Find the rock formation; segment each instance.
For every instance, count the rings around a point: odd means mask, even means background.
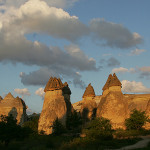
[[[7,116],[11,114],[13,115],[13,117],[17,119],[17,123],[21,125],[26,121],[26,107],[25,103],[22,99],[18,97],[14,98],[11,93],[8,93],[5,97],[4,99],[0,100],[0,115],[5,115]]]
[[[95,117],[96,115],[97,104],[96,103],[94,100],[95,94],[93,87],[92,88],[91,84],[89,84],[85,91],[83,95],[82,105],[81,108],[81,112],[82,116],[84,119],[85,120],[89,120]]]
[[[39,120],[38,130],[39,132],[44,131],[45,134],[51,134],[52,132],[52,126],[54,121],[55,121],[57,117],[61,122],[64,126],[66,123],[66,119],[67,115],[71,112],[72,108],[72,106],[70,100],[71,91],[70,90],[67,83],[63,84],[62,83],[60,79],[55,78],[51,77],[48,82],[44,90],[45,91],[45,95],[43,107]]]
[[[94,103],[96,102],[98,106],[97,111],[97,117],[104,117],[110,119],[110,120],[112,124],[113,128],[124,128],[124,123],[125,119],[129,117],[133,109],[141,110],[142,111],[146,111],[146,115],[150,117],[150,94],[123,94],[121,90],[121,83],[117,77],[116,74],[110,74],[102,90],[104,90],[103,91],[102,95],[98,96],[94,96],[94,93],[91,97],[87,94],[88,92],[88,90],[84,93],[82,101],[77,102],[73,104],[74,109],[81,113],[84,108],[94,105],[91,103],[95,102]],[[147,123],[145,127],[146,129],[150,129],[150,122],[149,124]],[[88,103],[88,106],[86,106],[87,104],[85,103]],[[91,104],[89,102],[90,100]]]
[[[99,104],[97,111],[97,117],[101,117],[101,116],[110,120],[112,124],[113,128],[125,127],[124,126],[124,122],[127,117],[127,112],[128,106],[121,91],[121,83],[117,77],[114,73],[112,77],[111,73],[108,78],[106,83],[103,88],[103,95],[101,102]]]

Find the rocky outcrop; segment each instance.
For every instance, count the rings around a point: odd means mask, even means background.
[[[123,128],[124,126],[124,122],[127,117],[128,113],[128,105],[126,100],[125,100],[123,95],[121,91],[121,83],[117,77],[116,74],[113,74],[113,76],[110,74],[106,82],[106,83],[103,88],[103,93],[101,102],[99,104],[97,111],[97,117],[103,117],[109,119],[111,121],[113,129],[114,128]]]
[[[91,87],[91,82],[86,89],[83,95],[83,98],[90,97],[95,97],[95,92],[92,86]]]
[[[66,119],[67,115],[71,112],[72,108],[72,106],[70,100],[71,91],[70,90],[67,83],[63,84],[62,83],[60,79],[55,78],[51,77],[46,86],[44,91],[46,92],[45,95],[43,107],[39,120],[38,130],[39,132],[44,131],[45,134],[51,134],[52,132],[52,126],[54,121],[58,118],[65,127]]]
[[[116,92],[114,91],[119,92],[121,92],[121,83],[117,77],[115,73],[114,72],[113,76],[110,74],[106,82],[106,83],[102,89],[103,91],[103,96],[105,96],[111,91]]]
[[[97,104],[96,103],[94,100],[95,94],[95,92],[92,86],[90,85],[92,84],[89,84],[84,93],[83,96],[81,108],[81,114],[83,118],[85,121],[88,120],[89,120],[95,117],[96,115]]]
[[[11,114],[13,115],[13,117],[17,119],[17,123],[21,125],[26,121],[26,107],[25,103],[22,99],[18,97],[14,98],[12,94],[10,93],[8,93],[5,98],[0,101],[0,115],[5,115],[7,116]]]
[[[127,117],[128,111],[127,113],[128,107],[127,102],[125,100],[122,93],[120,92],[121,93],[117,92],[119,93],[113,92],[109,92],[106,96],[102,98],[101,102],[99,104],[97,111],[97,117],[103,117],[109,119],[111,122],[112,126],[114,129],[119,128],[124,128],[124,122]]]

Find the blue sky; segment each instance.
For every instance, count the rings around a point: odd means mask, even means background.
[[[144,0],[143,1],[137,0],[83,0],[12,0],[0,0],[0,74],[0,95],[4,98],[7,93],[11,92],[15,97],[18,96],[22,97],[32,112],[40,112],[42,108],[44,94],[43,90],[50,76],[60,77],[64,83],[67,81],[72,92],[71,101],[73,103],[81,100],[86,86],[90,83],[93,85],[96,95],[102,95],[102,88],[106,81],[109,74],[115,72],[122,83],[122,89],[123,93],[150,93],[150,62],[149,58],[150,54],[150,29],[149,31],[150,23],[149,15],[150,13],[150,0]]]

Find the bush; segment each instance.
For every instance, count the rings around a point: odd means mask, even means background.
[[[24,128],[19,125],[17,125],[17,121],[12,115],[8,116],[1,115],[0,118],[1,122],[0,120],[0,141],[4,142],[5,146],[9,146],[8,145],[10,142],[11,141],[15,139],[19,139],[19,140],[23,139],[28,136],[29,136],[29,135],[32,131],[28,128]]]
[[[80,131],[80,130],[82,123],[82,119],[80,114],[75,111],[73,112],[71,112],[71,114],[67,116],[66,123],[66,128],[69,130],[71,130],[75,132],[76,131]]]
[[[30,120],[25,122],[23,125],[23,127],[27,127],[34,131],[36,133],[38,133],[38,124],[39,116],[33,116]]]
[[[86,137],[92,138],[95,139],[99,138],[100,139],[112,139],[113,135],[112,137],[112,128],[109,120],[102,117],[100,118],[96,118],[90,122],[89,122],[85,128],[84,130],[83,128],[83,133],[87,134],[86,135]]]
[[[62,135],[60,134],[65,133],[66,129],[65,128],[62,124],[58,119],[58,117],[53,123],[53,125],[51,126],[53,130],[53,134],[56,135]]]
[[[127,130],[141,130],[143,126],[144,126],[147,121],[148,123],[148,117],[146,115],[145,111],[139,111],[135,109],[134,109],[131,114],[130,116],[131,117],[125,120],[125,125]]]

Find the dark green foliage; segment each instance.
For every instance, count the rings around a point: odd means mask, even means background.
[[[111,125],[109,120],[102,117],[100,118],[96,118],[90,122],[89,122],[85,128],[84,130],[83,128],[83,133],[86,134],[86,138],[87,137],[95,139],[112,139],[112,130]]]
[[[38,124],[39,116],[34,116],[32,117],[27,121],[23,124],[23,127],[27,127],[31,129],[36,133],[38,133]]]
[[[125,125],[127,130],[141,130],[142,128],[148,120],[148,116],[147,118],[145,111],[139,111],[135,109],[134,109],[131,114],[130,116],[131,117],[125,120]]]
[[[18,139],[20,140],[23,139],[28,136],[31,132],[32,131],[28,128],[23,128],[19,125],[17,125],[17,121],[12,115],[8,116],[5,116],[1,115],[0,128],[0,141],[3,142],[4,142],[5,146],[7,146],[11,140]]]
[[[136,139],[138,138],[132,139],[109,139],[105,140],[104,138],[104,140],[100,139],[102,140],[97,139],[93,139],[85,137],[86,138],[76,138],[71,141],[67,143],[64,143],[61,147],[60,149],[67,150],[99,150],[114,149],[118,149],[125,146],[134,144],[140,140],[142,139]]]
[[[65,133],[66,129],[65,128],[62,124],[58,119],[58,117],[53,123],[53,125],[51,126],[53,129],[53,134],[56,135],[62,135],[60,134]]]
[[[76,132],[80,131],[82,123],[82,119],[80,114],[75,111],[73,112],[71,112],[71,114],[67,116],[66,123],[66,127],[68,130],[72,130],[72,131]]]
[[[116,130],[115,130],[113,134],[115,138],[120,138],[118,139],[122,138],[120,139],[126,138],[128,138],[133,137],[131,138],[135,137],[140,136],[150,135],[150,130],[143,129],[139,130],[128,130],[118,129]]]

